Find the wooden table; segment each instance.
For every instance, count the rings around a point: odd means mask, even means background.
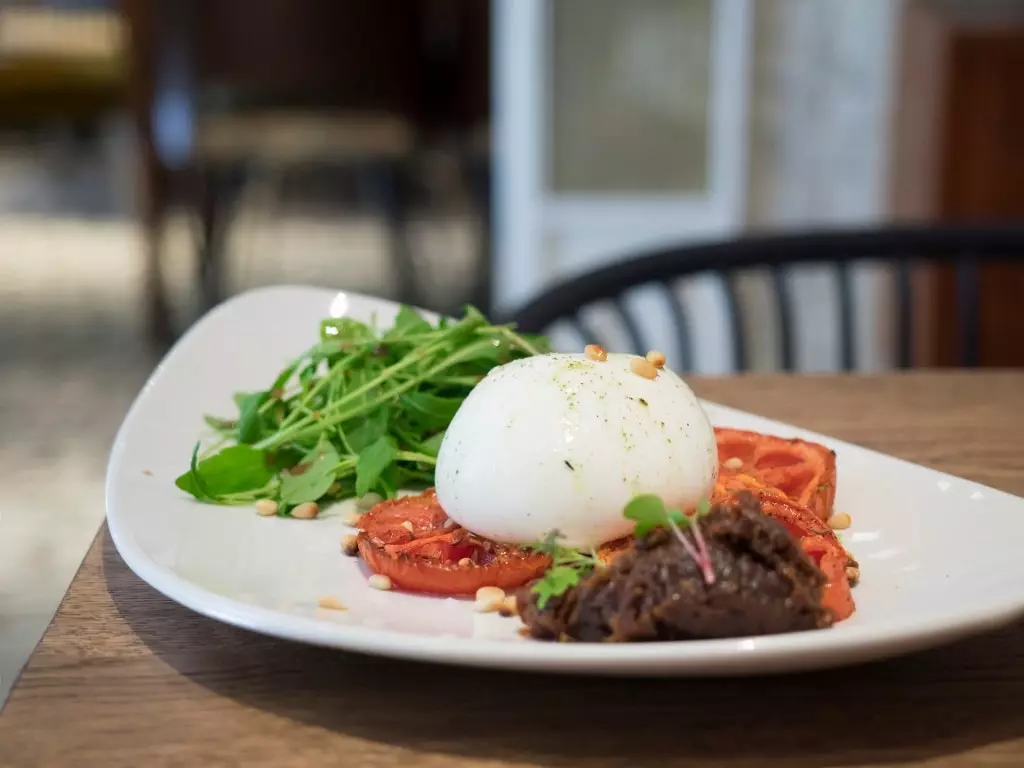
[[[902,659],[832,672],[746,680],[608,680],[497,673],[370,658],[267,639],[205,619],[155,593],[124,566],[103,529],[0,718],[0,766],[307,765],[400,766],[713,766],[1018,766],[1024,765],[1024,626]],[[867,378],[805,377],[742,378],[695,383],[706,397],[820,431],[1024,495],[1024,373],[944,373]]]

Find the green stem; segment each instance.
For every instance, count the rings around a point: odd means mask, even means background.
[[[465,350],[472,350],[474,355],[482,348],[480,343],[469,345],[447,357],[440,366],[435,366],[425,374],[421,374],[392,389],[387,395],[375,399],[340,418],[337,413],[344,405],[378,387],[399,372],[443,349],[449,337],[465,330],[466,326],[461,323],[449,329],[434,343],[411,352],[398,362],[384,369],[378,376],[361,386],[347,393],[322,411],[318,420],[308,416],[300,419],[295,423],[279,429],[277,433],[257,443],[254,447],[261,450],[274,447],[291,439],[295,439],[314,424],[318,424],[318,431],[342,422],[355,415],[366,412],[402,393],[466,357]]]
[[[397,460],[414,462],[432,465],[436,465],[436,458],[423,453],[407,451],[399,451],[396,455]]]
[[[420,375],[390,389],[381,395],[354,409],[339,413],[332,409],[331,415],[322,415],[315,425],[297,424],[289,430],[280,432],[258,443],[254,447],[261,450],[271,448],[289,440],[301,440],[306,437],[314,436],[323,430],[365,413],[369,412],[449,368],[477,354],[490,345],[491,341],[481,341],[456,351]],[[340,404],[347,398],[343,398]]]
[[[219,435],[219,439],[213,444],[201,452],[199,455],[200,460],[207,458],[218,451],[223,447],[234,439],[233,435],[229,436]]]
[[[524,338],[507,327],[500,327],[500,334],[507,340],[529,354],[535,356],[541,355],[543,352],[531,344]]]
[[[299,408],[304,408],[307,413],[312,410],[308,408],[308,404],[323,387],[334,381],[348,369],[350,363],[362,359],[356,355],[352,355],[339,361],[327,371],[325,375],[304,395],[299,403],[295,404],[294,408],[280,425],[279,430],[283,430],[292,424],[295,420],[296,415],[300,414]]]

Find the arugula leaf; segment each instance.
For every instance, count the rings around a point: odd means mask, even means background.
[[[396,460],[398,449],[395,440],[389,436],[383,436],[360,452],[356,466],[356,494],[359,498],[365,495],[371,490],[383,473]]]
[[[312,360],[301,368],[298,373],[299,382],[303,390],[307,392],[312,389],[314,380],[318,371],[320,361]]]
[[[415,334],[427,333],[433,330],[432,326],[413,309],[403,304],[397,314],[391,330],[384,335],[385,340],[392,340]]]
[[[448,427],[462,403],[464,398],[451,398],[441,397],[425,392],[412,392],[402,396],[400,402],[407,409],[409,417],[426,427],[431,428]]]
[[[301,462],[307,452],[294,445],[290,445],[278,449],[274,451],[266,453],[266,461],[272,472],[279,473],[290,469]]]
[[[248,444],[256,443],[261,436],[263,424],[259,409],[268,399],[268,392],[256,392],[242,396],[239,406],[240,413],[237,430],[237,439],[239,443]]]
[[[209,415],[203,417],[205,423],[214,430],[220,432],[234,432],[238,424],[237,420],[225,419]]]
[[[320,340],[326,342],[333,341],[371,341],[377,339],[374,331],[367,325],[351,318],[342,317],[323,320],[320,325]]]
[[[445,432],[441,431],[422,441],[418,446],[419,450],[426,455],[434,457],[438,456],[440,448],[444,438]]]
[[[325,495],[335,480],[338,465],[340,458],[334,446],[327,440],[323,441],[298,464],[296,468],[302,468],[301,473],[290,472],[282,474],[280,494],[281,501],[286,504],[295,505],[310,501],[316,501]]]
[[[191,469],[177,478],[175,484],[181,489],[203,501],[215,501],[226,495],[258,490],[266,486],[273,477],[272,471],[267,465],[265,454],[247,445],[235,445],[227,448],[197,463],[194,451]]]
[[[344,343],[333,339],[327,341],[323,341],[312,348],[309,352],[310,360],[318,362],[324,360],[329,360],[344,352]]]
[[[390,411],[387,407],[382,407],[365,418],[359,425],[345,433],[349,445],[354,452],[358,453],[378,440],[387,433]]]
[[[272,392],[282,390],[291,378],[301,361],[301,357],[289,365],[282,370],[269,389]]]
[[[635,497],[625,506],[623,516],[636,522],[634,535],[639,537],[658,527],[668,527],[671,521],[681,528],[689,524],[689,519],[678,509],[667,509],[659,496],[652,494],[642,494]]]

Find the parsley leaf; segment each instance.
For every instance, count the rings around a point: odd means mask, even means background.
[[[531,591],[538,595],[538,607],[541,611],[546,607],[551,598],[561,596],[570,588],[577,585],[585,574],[594,569],[598,563],[596,555],[583,553],[574,549],[560,546],[557,541],[563,536],[556,528],[547,533],[543,540],[535,544],[530,548],[548,555],[552,560],[552,565],[541,579],[534,584]]]
[[[551,598],[563,595],[569,589],[579,583],[581,574],[579,569],[566,565],[557,565],[550,568],[541,579],[534,584],[532,591],[538,595],[537,607],[542,610],[546,607]]]
[[[533,547],[535,549],[555,559],[560,547],[557,540],[562,537],[558,529],[553,529],[548,532],[543,540]]]

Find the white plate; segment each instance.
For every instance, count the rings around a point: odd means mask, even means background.
[[[113,448],[107,476],[107,511],[110,533],[124,561],[141,578],[173,600],[211,618],[273,636],[361,652],[455,664],[557,672],[645,675],[714,675],[770,673],[841,665],[904,653],[1007,623],[1024,613],[1024,559],[1018,550],[1024,538],[1024,500],[1010,495],[838,441],[710,403],[705,405],[713,423],[820,440],[838,453],[838,508],[851,514],[854,524],[842,537],[861,565],[862,581],[855,591],[858,609],[853,618],[829,630],[729,640],[616,645],[543,643],[518,638],[516,620],[472,612],[469,601],[375,591],[367,586],[363,564],[340,553],[339,542],[346,530],[337,511],[313,522],[259,517],[251,509],[204,506],[183,495],[172,482],[186,467],[205,413],[231,415],[233,392],[257,388],[273,380],[280,367],[315,341],[322,317],[344,315],[389,325],[397,306],[361,296],[311,288],[272,288],[246,293],[211,312],[180,341],[154,373],[127,415]],[[319,610],[317,600],[330,595],[343,602],[347,611]]]

